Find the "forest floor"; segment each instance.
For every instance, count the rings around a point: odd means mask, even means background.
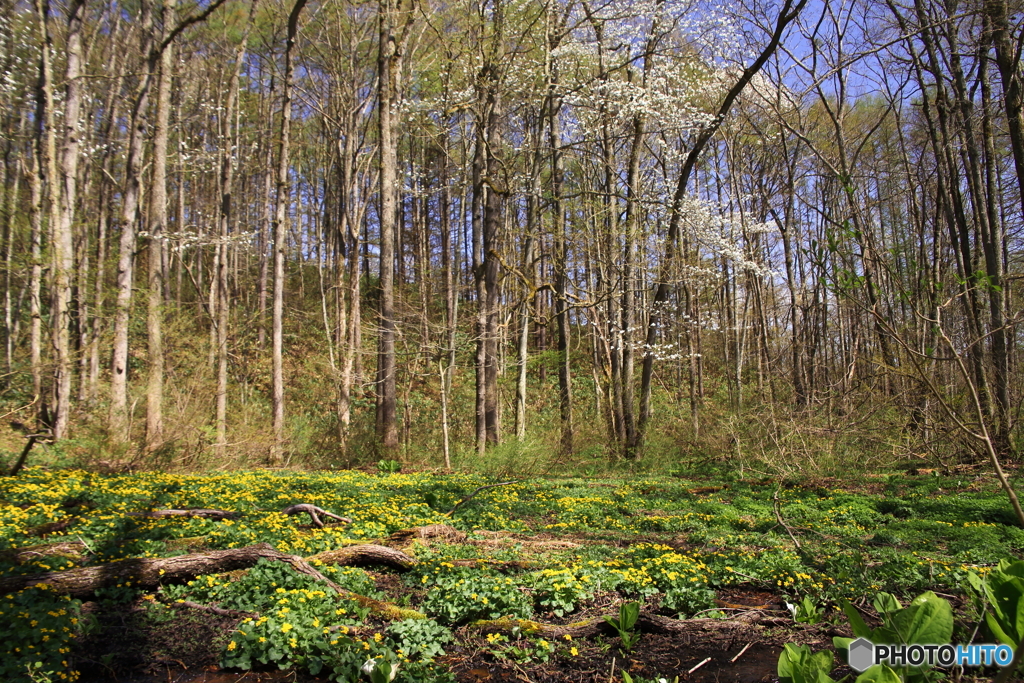
[[[50,681],[202,682],[369,680],[358,668],[368,660],[396,663],[400,681],[505,682],[778,681],[778,658],[788,642],[833,652],[833,638],[853,635],[841,606],[848,600],[873,627],[881,623],[877,596],[888,592],[906,602],[929,590],[951,605],[955,622],[952,642],[992,642],[980,622],[980,601],[968,587],[968,574],[983,576],[1002,560],[1020,559],[1024,538],[995,482],[982,471],[897,473],[842,481],[661,477],[633,481],[541,479],[505,484],[470,474],[265,471],[201,475],[154,473],[105,474],[36,468],[0,483],[0,612],[16,616],[0,626],[0,680]],[[336,594],[281,562],[262,560],[253,567],[150,586],[111,581],[77,600],[38,585],[4,595],[2,581],[85,567],[114,567],[118,559],[192,556],[262,543],[302,558],[370,542],[403,551],[414,563],[400,569],[311,562],[348,595]],[[352,519],[317,529],[306,517],[281,515],[282,507],[306,502]],[[154,510],[212,508],[236,513],[231,519],[146,516]],[[623,619],[626,605],[638,607],[640,621],[621,631],[604,619]],[[351,598],[365,596],[398,611],[389,616]],[[837,653],[832,678],[852,673]],[[402,530],[427,528],[437,533],[419,538]],[[992,672],[968,669],[964,680]]]

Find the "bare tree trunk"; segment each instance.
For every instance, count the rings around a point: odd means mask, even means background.
[[[272,401],[274,441],[269,460],[272,465],[278,465],[282,462],[284,441],[283,318],[283,307],[285,278],[284,267],[287,233],[287,214],[290,197],[289,162],[292,85],[292,53],[296,36],[298,19],[307,0],[296,0],[289,16],[288,22],[283,79],[282,116],[279,159],[276,190],[276,210],[273,233],[274,275],[274,291],[272,333],[273,345],[272,356],[273,374]]]
[[[14,179],[7,178],[5,184],[7,191],[7,200],[5,208],[7,212],[6,220],[4,224],[3,248],[4,274],[4,301],[5,359],[6,379],[3,384],[6,388],[9,384],[13,366],[14,336],[14,320],[12,299],[11,295],[14,240],[16,217],[18,213],[15,209],[19,198],[20,182],[23,174],[21,169],[15,167],[12,174]],[[28,117],[24,115],[20,118],[19,133],[23,133]],[[15,164],[5,163],[5,168],[10,168]]]
[[[165,270],[162,251],[167,222],[167,153],[172,82],[174,75],[174,60],[173,47],[169,46],[161,53],[157,87],[152,174],[149,217],[147,322],[148,360],[146,447],[149,451],[159,448],[163,439],[163,411],[164,356],[163,343],[164,291]],[[167,38],[176,17],[176,0],[165,0],[163,7],[163,39]]]
[[[451,470],[449,413],[448,404],[456,358],[456,343],[458,299],[455,281],[457,274],[457,255],[451,244],[451,203],[449,179],[447,137],[444,142],[445,148],[441,161],[441,192],[440,199],[442,258],[445,286],[446,357],[441,362],[442,433],[443,441],[443,453],[446,469]]]
[[[574,426],[571,381],[571,348],[569,310],[567,294],[568,277],[567,226],[562,197],[564,174],[561,147],[561,132],[559,120],[560,101],[553,96],[549,111],[548,129],[551,158],[551,169],[553,228],[555,244],[555,312],[558,335],[557,347],[559,352],[558,383],[561,426],[560,448],[561,454],[571,454],[574,449]],[[558,76],[552,75],[552,90]]]
[[[220,183],[221,187],[219,226],[220,258],[217,264],[217,274],[219,299],[217,305],[217,389],[215,427],[215,445],[219,455],[224,456],[227,442],[228,344],[228,329],[230,314],[230,301],[228,283],[228,244],[234,187],[234,168],[236,161],[238,138],[234,123],[237,113],[239,84],[249,33],[257,5],[255,0],[251,6],[249,18],[237,49],[229,89],[223,133],[224,142],[221,151]]]
[[[30,363],[33,391],[33,399],[37,415],[42,415],[42,321],[41,300],[43,269],[42,231],[43,227],[43,172],[41,158],[43,154],[43,139],[44,133],[42,119],[37,112],[30,176],[30,237],[31,265],[29,286],[30,328]],[[37,111],[42,109],[42,97]]]
[[[272,153],[272,145],[267,144],[265,148],[263,179],[264,179],[263,196],[263,228],[258,239],[259,249],[259,256],[257,290],[258,305],[257,320],[257,341],[259,349],[263,350],[266,340],[266,316],[269,273],[268,240],[273,240],[274,228],[273,217],[271,213],[271,199],[273,192]],[[270,85],[270,94],[267,105],[268,110],[272,113],[273,105],[274,80],[272,75]]]
[[[60,209],[60,190],[57,178],[56,139],[54,108],[52,62],[52,42],[49,23],[49,4],[47,0],[36,0],[35,6],[38,24],[40,51],[40,67],[37,94],[37,131],[33,162],[33,245],[31,348],[34,400],[39,401],[37,413],[44,428],[52,428],[52,420],[43,394],[42,377],[42,308],[41,303],[43,268],[43,239],[44,191],[47,221],[51,243],[57,238]],[[53,341],[56,355],[59,332],[59,318],[68,319],[66,314],[68,298],[58,298],[53,302],[54,306],[64,305],[63,314],[54,319]],[[55,285],[61,284],[65,295],[70,293],[69,274],[59,275],[57,266],[52,268]],[[67,350],[66,327],[63,350]],[[54,395],[59,390],[55,384]],[[57,254],[50,254],[55,260]]]
[[[483,207],[483,241],[484,259],[483,263],[484,311],[483,321],[484,325],[483,341],[484,347],[484,411],[486,442],[494,446],[501,442],[500,419],[500,405],[498,392],[499,358],[499,339],[500,251],[504,228],[504,206],[507,189],[497,177],[501,167],[496,154],[501,140],[498,132],[499,96],[496,87],[492,92],[493,100],[488,108],[490,113],[486,131],[486,170],[488,178]]]
[[[140,52],[143,57],[143,71],[136,89],[130,125],[126,165],[126,175],[122,201],[122,224],[118,258],[110,398],[109,429],[111,439],[116,443],[126,443],[129,439],[127,375],[129,343],[129,316],[134,277],[134,262],[137,233],[138,208],[142,177],[144,144],[146,133],[146,119],[149,102],[151,79],[155,64],[152,46],[152,6],[148,0],[144,0],[141,7]]]
[[[769,41],[754,62],[743,71],[739,79],[728,91],[712,124],[705,127],[698,135],[685,160],[678,179],[672,201],[664,255],[660,264],[654,294],[650,303],[646,339],[646,347],[641,376],[641,404],[638,425],[639,438],[641,442],[651,417],[651,394],[653,378],[654,356],[651,350],[657,341],[659,329],[664,319],[660,309],[668,299],[670,290],[669,277],[677,254],[682,204],[690,178],[697,161],[735,101],[750,81],[761,69],[776,50],[788,26],[795,20],[806,5],[807,0],[785,0],[779,12]]]
[[[384,454],[394,454],[399,446],[397,430],[397,399],[395,353],[395,337],[396,333],[394,279],[396,241],[396,222],[399,192],[397,156],[398,136],[398,106],[401,100],[402,65],[417,7],[417,0],[411,0],[408,8],[402,8],[403,0],[381,0],[379,7],[378,95],[380,180],[380,208],[379,212],[380,232],[380,312],[377,373],[377,395],[376,432],[380,448]]]

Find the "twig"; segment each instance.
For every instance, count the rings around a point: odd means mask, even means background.
[[[451,517],[461,506],[469,501],[482,491],[487,489],[514,484],[519,482],[521,480],[512,480],[510,481],[480,486],[467,496],[458,502],[451,510],[446,513],[446,516]]]
[[[8,476],[15,476],[22,469],[30,451],[38,439],[42,436],[49,436],[45,434],[32,434],[27,437],[28,439],[17,461],[10,471]]]
[[[322,515],[344,523],[351,523],[353,520],[349,518],[340,516],[313,505],[309,504],[297,504],[285,508],[281,513],[287,515],[292,515],[302,513],[306,513],[310,515],[312,523],[316,528],[324,528],[324,523],[320,520],[318,515]]]
[[[609,676],[609,683],[612,683],[614,675],[616,660],[615,656],[613,656],[611,664],[611,668]]]
[[[741,651],[730,660],[730,663],[735,663],[739,658],[741,656],[750,648],[752,643],[748,642],[741,650]]]
[[[779,494],[779,489],[777,489],[773,496],[773,504],[775,515],[779,524],[784,528],[796,547],[796,548],[802,555],[803,551],[802,546],[793,533],[790,527],[784,522],[781,512]]]
[[[686,672],[687,674],[691,674],[706,664],[711,661],[711,657],[707,657],[699,663]]]
[[[77,537],[82,544],[88,551],[94,555],[96,554],[95,549],[90,546],[81,535],[77,535]]]
[[[759,611],[764,608],[738,607],[739,608],[728,607],[715,607],[702,610],[695,613],[690,617],[692,619],[697,617],[702,614],[717,612],[732,611],[743,612],[743,613]]]
[[[172,605],[187,607],[225,617],[255,617],[255,613],[222,608],[212,605],[206,605],[190,601],[173,602]]]

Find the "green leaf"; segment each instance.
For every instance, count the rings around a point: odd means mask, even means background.
[[[625,631],[631,631],[635,626],[639,616],[640,610],[640,604],[637,602],[623,603],[620,607],[620,628]]]
[[[832,670],[834,663],[834,658],[831,652],[827,651],[812,653],[809,646],[788,643],[781,654],[777,667],[778,674],[782,683],[835,683],[828,675]]]
[[[991,612],[986,614],[986,622],[997,639],[1016,648],[1024,639],[1024,562],[1011,562],[1003,560],[997,569],[986,576],[983,588],[992,608]]]
[[[909,606],[892,614],[887,623],[899,636],[904,644],[941,644],[950,642],[953,630],[953,615],[949,602],[929,591],[914,599]]]
[[[858,676],[855,683],[902,683],[901,679],[892,669],[885,665],[875,665],[870,668]]]
[[[900,610],[902,606],[896,597],[886,592],[880,592],[875,597],[872,604],[875,609],[879,614],[884,615]]]
[[[842,608],[848,619],[852,630],[855,636],[865,638],[874,642],[872,637],[873,633],[872,629],[866,625],[856,608],[847,600],[842,600]]]
[[[841,637],[833,637],[833,647],[842,654],[843,658],[844,659],[848,660],[848,652],[850,644],[858,639],[855,638]]]

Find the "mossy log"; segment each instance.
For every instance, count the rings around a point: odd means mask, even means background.
[[[384,546],[372,544],[362,544],[343,547],[323,552],[307,558],[308,561],[318,561],[328,564],[362,567],[373,566],[384,566],[400,571],[408,571],[417,563],[416,559],[399,550]]]
[[[467,534],[446,524],[433,524],[397,531],[391,534],[385,541],[388,545],[404,548],[419,542],[438,540],[452,544],[458,544],[466,542]]]
[[[78,563],[83,562],[90,549],[80,540],[41,544],[0,551],[0,561],[9,562],[13,564],[24,564],[47,558],[57,558]]]
[[[370,601],[364,604],[375,611],[383,609],[385,614],[396,611],[373,604],[378,602],[352,594],[332,582],[303,558],[275,551],[269,544],[264,543],[246,547],[164,558],[137,558],[114,561],[101,565],[23,576],[9,576],[0,578],[0,595],[14,592],[36,585],[46,584],[56,591],[76,597],[88,597],[101,588],[126,585],[149,589],[165,584],[182,583],[204,574],[214,574],[252,567],[261,559],[266,559],[285,562],[298,572],[322,582],[340,594]],[[403,555],[409,563],[416,561],[392,549],[371,545],[362,545],[344,549],[345,554],[329,559],[318,558],[322,562],[336,564],[358,563],[365,566],[371,558],[387,558],[394,562],[396,554]]]

